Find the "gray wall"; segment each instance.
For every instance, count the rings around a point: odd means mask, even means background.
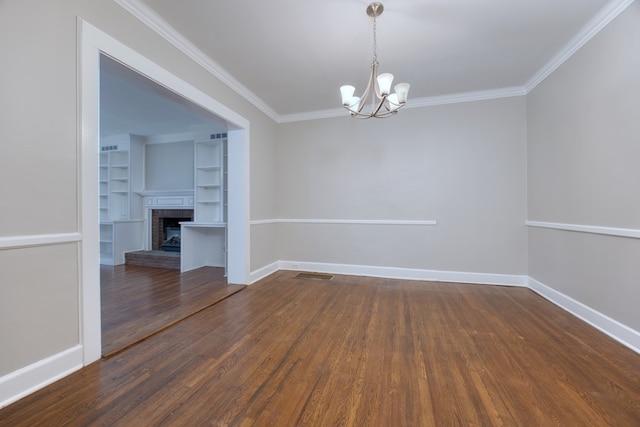
[[[528,152],[528,217],[533,221],[619,228],[640,229],[640,166],[640,2],[635,2],[527,96]],[[529,275],[544,284],[636,330],[640,330],[639,310],[640,240],[627,238],[559,230],[531,228],[529,232]]]
[[[145,176],[144,185],[144,189],[149,190],[176,190],[193,189],[194,185],[194,145],[193,141],[181,141],[177,142],[149,144],[145,144],[144,155],[144,170]]]
[[[0,179],[2,183],[0,237],[16,243],[0,250],[0,377],[80,344],[80,301],[79,244],[73,239],[80,234],[79,157],[80,143],[78,137],[77,17],[81,17],[249,120],[251,124],[251,215],[276,217],[275,203],[263,195],[273,192],[276,182],[274,157],[264,152],[275,151],[275,122],[269,118],[176,49],[111,0],[1,0],[0,5],[0,51],[4,57],[0,69],[0,139],[2,145],[0,160]],[[251,257],[266,263],[277,259],[276,254],[267,250],[276,243],[259,241],[252,249]],[[65,242],[43,244],[29,240],[42,236]],[[260,239],[270,239],[268,232]]]
[[[494,100],[404,110],[393,119],[360,121],[348,117],[284,124],[279,127],[278,205],[281,219],[436,220],[438,225],[354,225],[281,223],[279,236],[281,257],[285,260],[412,268],[467,272],[524,275],[526,270],[526,118],[524,96]]]

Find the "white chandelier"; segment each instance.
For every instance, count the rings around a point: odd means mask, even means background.
[[[373,38],[374,46],[373,59],[371,65],[371,73],[367,87],[365,91],[361,97],[354,96],[355,87],[350,85],[344,85],[340,87],[343,107],[349,111],[352,117],[361,118],[369,118],[374,117],[378,118],[387,117],[396,113],[398,109],[406,104],[410,83],[399,83],[394,87],[395,93],[390,93],[392,83],[394,76],[389,73],[377,74],[379,64],[377,60],[376,17],[380,16],[384,9],[383,5],[377,1],[369,5],[366,10],[367,15],[373,18]]]

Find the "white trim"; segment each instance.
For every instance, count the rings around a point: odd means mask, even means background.
[[[66,350],[36,362],[4,376],[0,378],[0,409],[66,376],[75,371],[79,370],[83,365],[83,354],[81,345],[77,345]]]
[[[414,108],[436,106],[450,104],[471,102],[522,96],[526,95],[526,91],[524,87],[516,86],[518,87],[507,87],[488,90],[458,93],[429,97],[420,98],[408,101],[404,108]]]
[[[584,321],[624,345],[640,354],[640,333],[617,321],[556,290],[542,283],[531,277],[528,277],[528,287],[535,292],[556,305]]]
[[[525,85],[526,93],[530,92],[565,62],[594,37],[629,6],[636,0],[614,0],[607,4],[588,22],[584,26],[554,57],[533,76],[529,80]]]
[[[272,263],[251,272],[250,279],[250,284],[254,283],[265,278],[281,269],[282,269],[280,261],[276,261]]]
[[[141,1],[137,0],[113,0],[119,5],[130,13],[148,27],[154,31],[164,39],[190,58],[261,111],[275,121],[278,121],[278,114],[256,95],[236,79],[223,68],[172,27],[169,23],[149,7]]]
[[[101,321],[99,256],[99,216],[96,196],[99,192],[98,185],[99,177],[97,162],[99,154],[99,50],[98,45],[110,42],[110,38],[102,42],[102,33],[79,18],[77,22],[78,70],[77,89],[78,97],[77,116],[78,130],[78,188],[79,226],[83,237],[78,265],[80,273],[79,282],[79,313],[80,341],[83,351],[83,364],[86,365],[101,358]]]
[[[536,221],[526,221],[526,225],[531,227],[553,229],[568,231],[588,233],[631,238],[640,238],[640,229],[632,229],[585,225],[561,223],[556,223]]]
[[[71,233],[48,234],[38,235],[14,236],[0,237],[0,250],[13,249],[36,246],[53,245],[77,242],[81,241],[81,234],[76,232]]]
[[[228,130],[227,165],[228,170],[227,177],[227,264],[227,283],[242,284],[250,283],[250,261],[251,257],[250,246],[251,239],[250,230],[250,130],[248,125],[242,130]]]
[[[184,189],[180,190],[144,190],[134,192],[143,197],[181,197],[188,196],[193,197],[195,192],[193,189]]]
[[[81,276],[80,296],[81,330],[80,340],[84,351],[84,363],[88,364],[100,358],[101,353],[100,330],[99,252],[98,205],[96,201],[98,189],[99,93],[99,59],[102,52],[228,122],[229,126],[229,143],[242,145],[229,150],[229,186],[248,193],[229,196],[229,277],[233,276],[237,283],[247,283],[249,279],[249,247],[250,243],[249,224],[249,121],[213,98],[82,19],[78,17],[79,62],[78,103],[81,148],[79,204],[81,208],[80,223],[82,235],[80,268]],[[231,159],[237,150],[242,153],[242,159]]]
[[[451,104],[479,101],[512,97],[523,96],[527,93],[525,87],[509,87],[480,91],[467,92],[420,98],[410,99],[403,108],[404,109],[428,107]],[[303,113],[298,113],[279,116],[276,121],[280,123],[294,122],[308,120],[339,117],[343,116],[349,118],[349,114],[343,108],[330,109]]]
[[[326,273],[378,277],[407,280],[418,280],[448,282],[513,286],[526,286],[527,282],[526,276],[522,275],[498,274],[433,270],[363,265],[358,265],[296,261],[278,261],[278,269],[301,271],[310,271]],[[273,270],[273,264],[268,267]]]
[[[251,226],[257,225],[276,224],[281,222],[281,220],[275,219],[264,219],[262,220],[251,220],[250,223]]]
[[[437,221],[433,220],[377,220],[355,219],[265,219],[261,220],[254,220],[250,221],[250,225],[259,225],[283,223],[321,224],[342,224],[365,225],[407,225],[430,226],[437,225]]]

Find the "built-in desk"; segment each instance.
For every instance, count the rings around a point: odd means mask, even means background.
[[[211,223],[181,222],[181,272],[192,270],[203,266],[226,267],[226,223]]]

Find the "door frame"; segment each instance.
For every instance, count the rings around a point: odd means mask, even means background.
[[[81,237],[79,255],[79,284],[80,342],[83,348],[84,366],[101,358],[101,335],[99,249],[98,168],[99,144],[100,54],[105,54],[228,122],[228,183],[227,248],[228,254],[227,279],[230,284],[249,284],[250,264],[249,168],[250,122],[208,95],[148,59],[82,19],[78,17],[78,78],[78,168],[78,214]]]

